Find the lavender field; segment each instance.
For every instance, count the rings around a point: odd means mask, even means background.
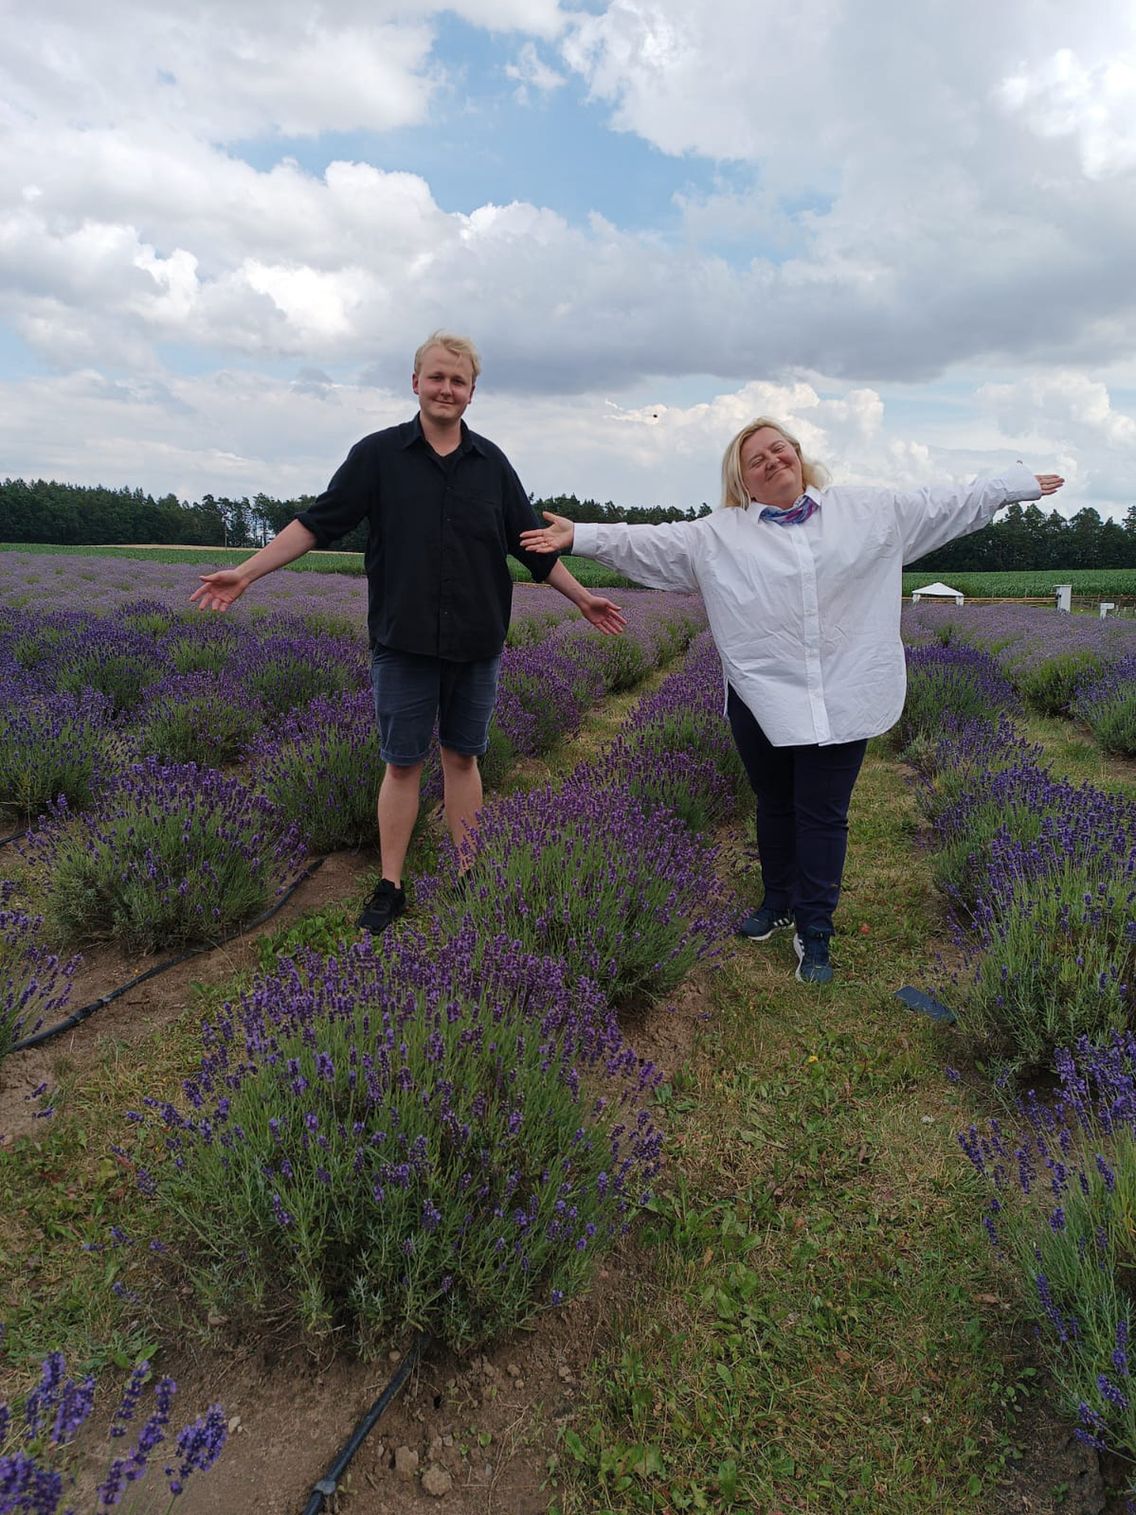
[[[75,1092],[39,1089],[37,1139],[0,1147],[0,1180],[44,1217],[66,1151],[81,1189],[121,1169],[132,1177],[52,1230],[60,1256],[97,1255],[79,1304],[60,1311],[51,1273],[5,1312],[12,1393],[42,1370],[59,1438],[0,1442],[2,1476],[68,1465],[68,1406],[93,1393],[48,1353],[121,1370],[176,1346],[168,1289],[223,1330],[235,1309],[252,1332],[286,1328],[344,1359],[374,1357],[423,1328],[442,1351],[514,1352],[518,1324],[567,1318],[605,1256],[623,1257],[644,1226],[659,1267],[650,1314],[614,1307],[615,1342],[564,1454],[557,1508],[763,1507],[808,1473],[793,1430],[751,1408],[801,1395],[801,1354],[819,1353],[870,1431],[823,1454],[848,1490],[877,1485],[870,1509],[985,1508],[994,1468],[958,1462],[957,1447],[995,1445],[989,1354],[1017,1351],[948,1287],[932,1259],[989,1293],[992,1272],[1040,1324],[1061,1412],[1087,1452],[1136,1453],[1129,1407],[1126,1199],[1135,1131],[1131,988],[1136,962],[1136,787],[1128,787],[1136,623],[1068,617],[1032,606],[905,610],[911,692],[901,725],[868,765],[840,931],[841,989],[823,1006],[730,936],[754,869],[741,848],[750,804],[721,712],[721,673],[697,599],[621,590],[628,635],[600,639],[552,592],[518,585],[487,774],[479,865],[470,883],[427,825],[418,841],[414,911],[381,946],[350,931],[350,901],[262,959],[262,967],[182,1026],[151,1077],[127,1055],[117,1105],[81,1076]],[[0,905],[0,1108],[23,1041],[66,1014],[83,955],[107,943],[144,960],[226,938],[265,913],[315,857],[373,845],[373,796],[381,772],[370,709],[361,581],[279,577],[226,618],[186,612],[193,576],[176,566],[0,555],[0,803],[6,820]],[[951,1368],[933,1393],[942,1429],[906,1419],[906,1395],[871,1392],[861,1363],[883,1351],[919,1372],[923,1354]],[[227,1458],[217,1405],[184,1443],[201,1510],[225,1508]],[[906,1307],[893,1315],[880,1290],[907,1244],[877,1231],[881,1186],[925,1234]],[[1043,746],[1056,721],[1119,767],[1109,788],[1056,772]],[[962,1116],[961,1153],[935,1148],[929,1123],[891,1150],[884,1140],[914,1082],[943,1126]],[[957,1014],[950,1034],[896,1020],[899,982],[923,982]],[[669,998],[699,994],[685,1062],[659,1061]],[[671,1432],[638,1419],[632,1388],[671,1394]],[[468,1480],[468,1510],[481,1509],[474,1465],[438,1444],[431,1464]],[[992,1075],[1021,1096],[1021,1117],[989,1124]],[[895,1486],[872,1445],[914,1449]],[[967,1174],[973,1166],[994,1188],[985,1231]],[[1029,1091],[1056,1070],[1064,1092],[1052,1109]],[[904,827],[918,826],[929,850],[913,870]],[[832,1163],[862,1152],[836,1199]],[[814,1430],[827,1412],[806,1398],[797,1413]],[[98,1047],[97,1015],[72,1035]]]

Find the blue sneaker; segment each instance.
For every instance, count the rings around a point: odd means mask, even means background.
[[[741,922],[737,929],[737,935],[755,942],[763,942],[769,940],[775,932],[793,927],[793,917],[786,908],[779,909],[763,904],[759,909]]]
[[[794,946],[798,959],[798,965],[795,976],[799,982],[823,985],[832,981],[833,971],[829,958],[829,937],[822,932],[808,931],[803,938],[798,934],[794,934]]]

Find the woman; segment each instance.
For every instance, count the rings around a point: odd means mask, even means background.
[[[757,834],[764,898],[739,927],[740,935],[759,943],[794,925],[798,980],[821,985],[832,980],[829,946],[846,853],[848,806],[869,738],[890,728],[902,711],[907,686],[900,634],[902,565],[986,524],[1007,503],[1053,494],[1065,481],[1056,475],[1033,475],[1020,463],[968,485],[916,489],[852,486],[827,487],[794,438],[779,421],[758,417],[735,436],[724,455],[722,509],[694,522],[654,526],[576,524],[546,512],[547,527],[521,534],[528,551],[569,551],[599,560],[648,587],[701,592],[723,668],[731,729],[757,801]]]

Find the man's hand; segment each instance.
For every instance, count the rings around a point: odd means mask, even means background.
[[[1065,482],[1063,477],[1050,474],[1044,475],[1035,475],[1043,496],[1053,494],[1063,486]]]
[[[578,603],[583,616],[594,626],[605,634],[612,635],[622,634],[626,626],[626,620],[620,608],[611,601],[601,596],[588,594],[587,599]]]
[[[199,609],[219,611],[226,611],[242,595],[249,581],[237,570],[219,570],[206,575],[200,575],[201,585],[189,598],[191,602],[196,602]]]
[[[574,526],[570,519],[547,512],[542,512],[545,520],[551,524],[543,528],[535,528],[521,533],[519,539],[523,549],[537,553],[570,552],[574,539]]]

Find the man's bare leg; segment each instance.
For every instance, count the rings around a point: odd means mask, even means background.
[[[379,791],[377,808],[382,878],[401,887],[403,868],[419,809],[419,794],[423,762],[409,766],[387,764]]]
[[[443,800],[446,822],[459,856],[459,871],[464,872],[473,861],[477,818],[483,802],[481,777],[477,758],[442,747],[441,756],[443,775]]]

